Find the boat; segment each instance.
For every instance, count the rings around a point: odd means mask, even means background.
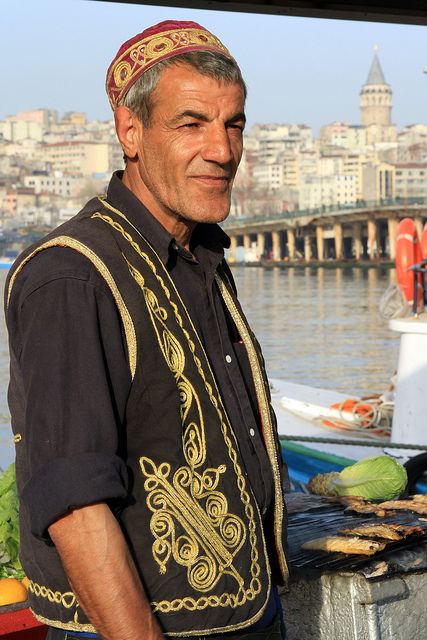
[[[338,506],[323,503],[315,504],[315,498],[307,494],[307,482],[316,474],[340,470],[363,458],[373,455],[391,455],[406,465],[418,456],[425,456],[427,448],[422,429],[425,412],[423,387],[427,365],[427,331],[427,312],[416,316],[390,320],[390,329],[402,333],[392,427],[380,421],[375,423],[376,430],[361,428],[344,394],[278,379],[270,380],[272,402],[278,421],[278,430],[284,458],[289,470],[291,492],[287,496],[291,576],[291,596],[283,595],[290,639],[304,640],[315,637],[319,640],[342,640],[363,638],[399,640],[409,635],[400,635],[402,615],[412,621],[407,612],[424,606],[420,601],[424,582],[427,578],[427,546],[417,541],[410,541],[369,562],[339,557],[302,556],[298,551],[301,545],[301,535],[315,535],[319,531],[337,531],[337,522],[344,517]],[[26,603],[0,608],[0,635],[3,640],[44,640],[47,629],[33,619]],[[418,640],[427,635],[427,620],[425,616],[418,625],[419,635],[412,630],[411,635]],[[340,627],[344,618],[348,627],[354,630],[354,635],[346,635]],[[418,492],[427,493],[427,485],[421,482],[417,486]],[[302,500],[295,509],[294,499],[299,494]],[[353,398],[355,405],[367,402],[363,399]],[[403,613],[398,604],[403,598],[405,608]],[[387,609],[387,624],[383,623],[384,609]],[[427,523],[423,539],[427,542]],[[336,614],[342,605],[342,615]]]
[[[35,619],[26,603],[18,603],[8,606],[0,607],[0,637],[4,640],[45,640],[47,632],[47,626]]]
[[[335,408],[331,409],[331,405],[345,406],[349,397],[339,392],[311,387],[278,379],[270,379],[272,402],[278,421],[279,438],[282,446],[283,457],[288,467],[292,490],[306,492],[308,482],[313,475],[335,471],[339,471],[365,457],[385,454],[394,456],[400,463],[407,465],[413,457],[424,456],[427,447],[421,447],[417,444],[400,443],[394,442],[389,438],[382,436],[372,436],[367,429],[365,434],[362,429],[354,431],[338,429],[333,426],[334,422],[347,419],[350,426],[356,421],[353,413]],[[427,493],[427,482],[417,484],[419,493]],[[354,401],[366,405],[368,401],[354,397]],[[417,469],[417,473],[422,476],[422,470]]]
[[[12,258],[8,256],[0,256],[0,269],[10,269],[14,262],[15,258]]]

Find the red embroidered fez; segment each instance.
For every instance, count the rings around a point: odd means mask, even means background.
[[[144,72],[159,62],[180,54],[192,51],[211,51],[221,53],[232,59],[231,55],[219,39],[197,23],[188,21],[163,21],[147,29],[125,42],[120,48],[108,70],[106,80],[106,88],[111,106],[114,111],[131,87]]]

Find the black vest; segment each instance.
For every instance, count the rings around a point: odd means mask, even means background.
[[[205,634],[237,630],[252,624],[261,617],[269,596],[271,581],[271,570],[265,540],[274,540],[271,546],[284,580],[288,577],[283,541],[284,506],[281,477],[281,462],[274,414],[271,408],[269,390],[259,349],[227,279],[217,274],[216,281],[226,306],[245,345],[252,372],[261,417],[266,448],[271,463],[275,484],[274,524],[265,536],[259,511],[246,477],[237,442],[223,405],[204,349],[179,294],[156,252],[124,215],[100,199],[93,199],[80,213],[23,254],[15,265],[9,279],[8,300],[16,277],[36,253],[53,246],[65,246],[78,251],[91,261],[109,286],[121,316],[126,339],[132,386],[126,409],[126,463],[133,479],[131,489],[132,501],[118,517],[129,545],[153,611],[167,635]],[[55,549],[28,535],[28,523],[22,515],[22,560],[29,579],[30,604],[36,617],[54,626],[81,631],[94,631],[70,588]],[[167,392],[159,406],[153,406],[148,389],[160,380],[168,380]],[[17,458],[18,490],[28,481]]]

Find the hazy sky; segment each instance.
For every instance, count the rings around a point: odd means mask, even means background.
[[[427,27],[300,18],[105,3],[85,0],[1,0],[3,7],[0,24],[0,119],[21,110],[43,107],[66,111],[85,111],[90,119],[107,119],[111,114],[104,90],[106,69],[122,42],[151,25],[166,19],[190,19],[201,23],[220,37],[240,64],[249,88],[247,111],[249,125],[259,122],[306,123],[317,131],[320,125],[338,120],[359,123],[359,91],[367,77],[373,54],[373,45],[378,43],[380,60],[387,81],[393,88],[393,120],[399,127],[416,122],[427,123],[427,74],[423,74],[423,67],[427,65]]]

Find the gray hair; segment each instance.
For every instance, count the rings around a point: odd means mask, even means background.
[[[218,52],[206,51],[194,51],[177,55],[159,62],[142,74],[124,97],[122,104],[130,109],[145,126],[149,127],[150,115],[152,107],[151,97],[165,69],[170,66],[180,64],[187,64],[194,68],[198,73],[211,77],[219,82],[240,84],[246,100],[247,91],[246,86],[237,63],[232,59]]]

